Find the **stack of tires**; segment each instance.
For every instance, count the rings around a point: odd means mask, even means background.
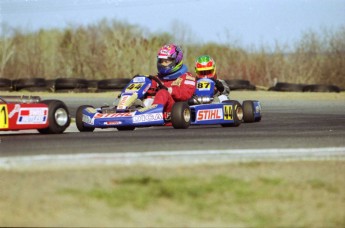
[[[55,81],[54,87],[54,91],[57,92],[88,92],[88,82],[86,79],[78,78],[57,78]]]
[[[10,79],[4,78],[0,78],[0,91],[12,91],[12,81]]]
[[[97,84],[97,88],[96,92],[105,92],[117,90],[121,90],[129,83],[131,79],[121,78],[118,78],[114,79],[109,79],[99,80]]]
[[[269,90],[270,91],[274,91],[293,92],[336,92],[338,93],[342,90],[338,87],[333,85],[324,85],[314,84],[310,85],[300,84],[290,83],[282,82],[278,82],[274,87],[270,87]]]
[[[16,91],[21,91],[40,92],[49,92],[49,90],[47,87],[46,80],[43,78],[23,78],[19,79],[16,79],[12,81],[13,90]]]
[[[226,82],[229,86],[230,90],[256,90],[256,87],[249,82],[248,80],[236,79],[233,79],[229,80],[225,80]]]

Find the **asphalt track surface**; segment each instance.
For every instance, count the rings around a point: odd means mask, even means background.
[[[203,156],[205,161],[217,157],[221,160],[222,156],[232,154],[232,156],[241,154],[251,156],[252,154],[269,153],[279,156],[290,153],[303,155],[307,157],[309,152],[327,157],[332,155],[345,157],[345,101],[340,99],[331,102],[326,100],[314,100],[310,101],[285,99],[284,101],[268,99],[269,100],[261,100],[263,111],[262,122],[242,124],[238,127],[225,128],[220,126],[209,125],[205,126],[192,126],[187,129],[176,130],[171,127],[158,127],[140,128],[133,131],[118,131],[114,129],[98,129],[91,133],[78,133],[74,122],[63,135],[42,135],[34,131],[0,132],[0,163],[9,162],[5,159],[14,158],[36,156],[37,160],[47,156],[62,156],[65,160],[69,155],[79,160],[81,154],[89,154],[91,159],[105,160],[111,157],[115,160],[128,155],[132,157],[144,157],[169,155],[188,155],[192,157]],[[63,100],[68,106],[73,117],[77,106],[84,104],[90,104],[98,107],[105,103],[111,103],[111,99],[89,98],[67,98]]]

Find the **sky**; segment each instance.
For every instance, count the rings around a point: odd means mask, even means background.
[[[176,33],[178,37],[187,34],[192,42],[236,43],[241,46],[247,47],[252,46],[274,46],[276,42],[282,45],[292,45],[300,39],[303,33],[310,31],[318,32],[324,30],[337,30],[340,26],[345,27],[345,0],[0,0],[0,22],[12,27],[18,27],[28,30],[33,30],[55,28],[63,28],[70,25],[83,25],[94,24],[103,19],[115,19],[139,26],[151,33],[159,33],[163,32]]]

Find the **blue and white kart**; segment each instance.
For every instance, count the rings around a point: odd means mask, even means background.
[[[221,101],[217,97],[213,98],[215,84],[213,80],[207,79],[198,79],[197,86],[194,96],[187,102],[176,102],[173,107],[171,113],[165,113],[163,109],[163,105],[153,105],[148,101],[153,98],[148,98],[147,92],[152,84],[152,80],[155,80],[159,85],[158,89],[167,89],[156,76],[135,75],[121,93],[115,107],[107,107],[95,108],[89,105],[83,105],[78,108],[76,114],[76,124],[79,131],[84,132],[92,131],[96,128],[116,128],[119,130],[133,130],[137,127],[162,126],[171,125],[176,129],[185,129],[192,125],[220,125],[224,127],[237,127],[243,122],[255,122],[261,120],[261,106],[259,101],[252,101],[248,100],[244,101],[242,105],[237,101],[228,99]]]

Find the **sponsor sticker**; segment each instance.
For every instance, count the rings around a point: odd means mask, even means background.
[[[181,78],[180,78],[176,79],[176,80],[172,82],[171,86],[180,86],[182,82],[183,79]]]
[[[195,77],[187,75],[186,77],[186,81],[187,80],[195,81]]]
[[[17,123],[18,125],[23,124],[46,124],[47,120],[48,110],[48,108],[21,108],[18,115]]]
[[[145,78],[147,77],[135,77],[134,79],[133,77],[133,82],[137,83],[141,83],[145,82]]]
[[[154,113],[152,114],[145,114],[137,115],[133,117],[133,123],[139,123],[146,122],[159,121],[163,120],[163,114],[161,113]]]
[[[222,119],[223,117],[223,110],[220,108],[216,109],[202,110],[198,110],[197,115],[197,121],[205,121],[209,120]]]
[[[7,105],[5,104],[1,104],[0,107],[0,129],[6,129],[10,126],[8,124],[9,122],[8,114]]]
[[[185,79],[184,84],[191,85],[195,86],[195,81],[186,80]]]
[[[123,117],[130,117],[134,114],[133,113],[127,112],[125,113],[103,113],[105,114],[101,113],[98,113],[94,115],[94,119],[108,118]]]
[[[210,90],[211,86],[209,82],[205,81],[201,81],[199,82],[198,82],[197,86],[198,90],[207,90],[205,91]]]
[[[126,92],[134,92],[139,90],[144,84],[145,83],[132,83],[126,88]]]
[[[223,109],[224,115],[224,120],[232,120],[233,118],[232,110],[232,106],[230,105],[224,105],[223,107],[224,111]]]
[[[108,121],[103,123],[105,124],[103,125],[119,125],[123,123],[120,121]]]

